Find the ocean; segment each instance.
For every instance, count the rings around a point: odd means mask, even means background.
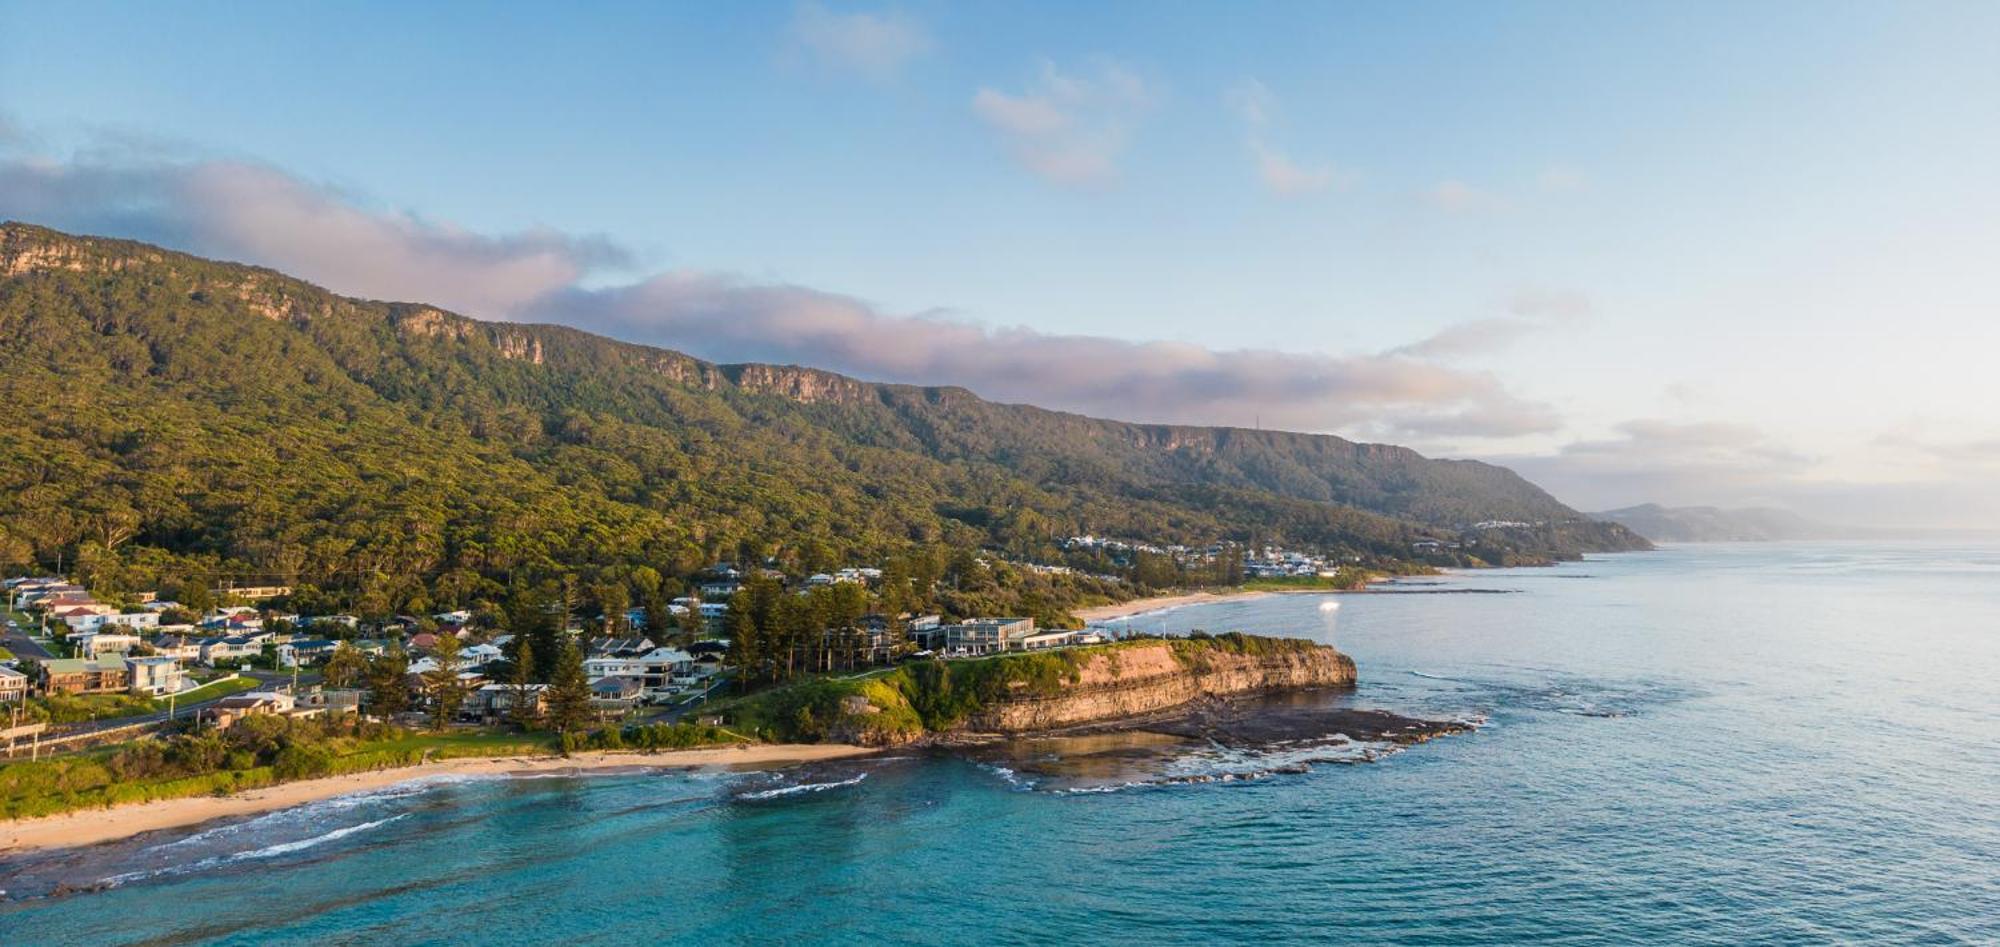
[[[1683,546],[1539,569],[1495,570],[1408,581],[1379,594],[1272,596],[1133,618],[1144,631],[1237,630],[1328,639],[1356,658],[1362,681],[1353,693],[1313,700],[1477,724],[1471,731],[1404,748],[1326,737],[1249,749],[1167,741],[1021,745],[1010,758],[917,751],[771,774],[671,773],[423,782],[234,822],[0,864],[0,945],[179,944],[1085,943],[1646,944],[2000,943],[2000,545],[1806,543]]]

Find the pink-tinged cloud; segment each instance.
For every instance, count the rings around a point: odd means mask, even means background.
[[[1559,423],[1547,408],[1515,398],[1493,377],[1393,355],[1332,356],[1259,350],[1219,350],[1178,342],[1138,342],[1095,336],[1044,333],[1029,328],[980,326],[931,314],[890,314],[854,298],[801,287],[747,283],[709,274],[673,273],[616,289],[566,291],[537,302],[534,314],[627,339],[687,349],[717,360],[806,364],[873,379],[922,384],[961,384],[987,397],[1137,421],[1271,426],[1314,431],[1364,430],[1380,436],[1501,437],[1552,430]]]
[[[363,209],[349,196],[260,164],[231,161],[58,162],[0,155],[0,215],[70,230],[129,237],[202,254],[270,266],[355,296],[425,301],[470,313],[504,315],[531,299],[571,284],[592,270],[625,265],[627,254],[603,238],[577,238],[544,228],[499,236],[478,234],[403,212]]]
[[[404,212],[368,210],[348,195],[260,164],[211,161],[130,161],[116,164],[10,157],[0,150],[0,215],[75,231],[137,238],[205,255],[263,264],[356,296],[432,303],[484,318],[556,322],[716,360],[805,364],[881,381],[961,385],[990,398],[1139,421],[1269,426],[1387,438],[1502,437],[1553,430],[1559,422],[1546,407],[1517,398],[1492,376],[1398,353],[1349,355],[1213,349],[1185,343],[1136,341],[971,324],[932,313],[895,314],[850,297],[799,286],[756,283],[707,272],[669,272],[621,286],[585,286],[629,265],[628,256],[602,238],[576,238],[546,229],[491,237]],[[1054,97],[1112,95],[1126,101],[1140,93],[1106,77],[1084,84],[1053,73],[1044,82]]]

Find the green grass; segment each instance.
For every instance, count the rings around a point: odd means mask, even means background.
[[[0,647],[0,661],[4,661],[9,660],[15,657],[11,651],[3,647]]]
[[[84,694],[80,695],[54,695],[30,700],[29,706],[43,709],[49,722],[59,724],[112,720],[164,712],[170,709],[168,699],[126,694]],[[213,682],[180,694],[173,699],[173,707],[183,709],[194,703],[257,689],[264,684],[254,679],[241,677]]]
[[[254,678],[238,677],[212,682],[179,694],[174,699],[177,706],[185,706],[189,704],[254,690],[264,684]],[[153,701],[157,706],[156,710],[167,710],[167,702],[166,698],[158,698]]]

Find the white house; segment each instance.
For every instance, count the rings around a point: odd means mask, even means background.
[[[120,613],[113,610],[102,613],[75,614],[73,609],[72,614],[64,615],[63,620],[72,633],[92,631],[114,626],[135,630],[158,628],[159,623],[159,613],[147,612]]]
[[[140,645],[142,640],[139,636],[108,631],[95,631],[70,635],[70,640],[75,645],[78,657],[93,658],[109,653],[121,655],[128,654]]]
[[[503,657],[502,649],[498,645],[492,644],[476,644],[467,646],[461,649],[459,659],[460,668],[478,667],[499,660]]]
[[[184,688],[184,673],[178,660],[172,657],[160,656],[126,658],[126,663],[131,679],[130,689],[135,693],[142,693],[158,696],[175,693]]]

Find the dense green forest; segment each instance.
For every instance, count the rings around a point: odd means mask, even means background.
[[[718,561],[773,562],[801,572],[875,562],[914,550],[991,550],[1004,560],[1063,562],[1058,539],[1083,532],[1163,543],[1268,542],[1390,562],[1410,559],[1415,540],[1458,537],[1480,519],[1532,521],[1536,528],[1492,532],[1439,564],[1541,560],[1645,544],[1620,527],[1589,521],[1505,469],[1317,435],[1123,423],[984,401],[961,389],[872,384],[806,368],[716,364],[560,327],[478,322],[420,305],[351,300],[265,269],[208,261],[147,246],[10,224],[0,227],[0,569],[69,567],[103,589],[191,590],[225,582],[311,585],[337,604],[374,614],[469,603],[514,585],[563,575],[624,578],[640,567],[673,578]]]

